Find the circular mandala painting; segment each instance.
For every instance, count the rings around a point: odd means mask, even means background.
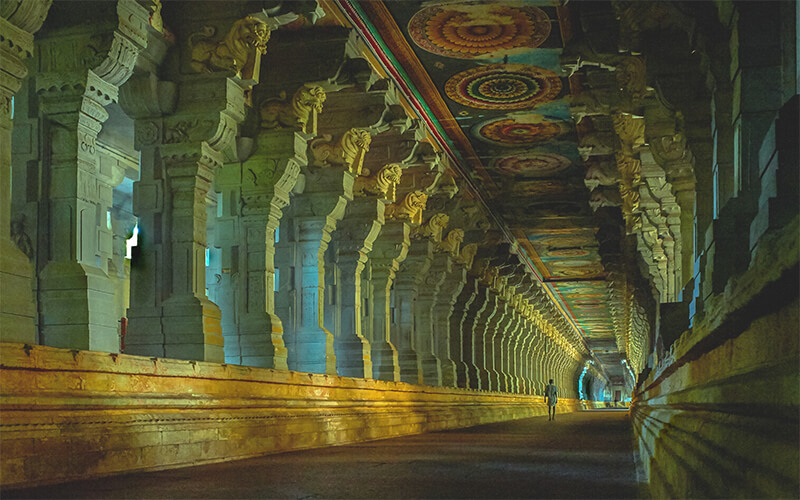
[[[496,145],[510,147],[531,145],[556,138],[570,130],[566,122],[545,120],[530,123],[520,122],[510,118],[486,122],[477,125],[473,132],[478,138]]]
[[[465,70],[451,77],[445,84],[445,93],[452,100],[462,105],[480,109],[503,109],[507,110],[526,109],[554,100],[562,90],[561,80],[556,73],[547,69],[523,64],[493,64]]]
[[[523,52],[541,45],[549,37],[551,26],[547,14],[539,8],[532,6],[505,4],[472,3],[459,5],[427,7],[417,12],[409,22],[408,31],[413,42],[421,48],[434,54],[461,59],[486,58],[496,58]]]
[[[558,173],[570,166],[572,162],[567,158],[561,155],[546,153],[522,153],[520,154],[508,156],[495,162],[494,166],[501,173],[509,175],[519,175],[529,177],[547,177]]]

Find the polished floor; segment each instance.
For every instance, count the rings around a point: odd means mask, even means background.
[[[456,430],[315,450],[288,453],[226,463],[156,472],[132,474],[34,489],[3,492],[2,498],[205,498],[283,498],[302,499],[341,498],[345,499],[368,498],[634,498],[640,497],[632,451],[632,431],[627,411],[618,410],[594,410],[560,415],[551,423],[546,416]]]

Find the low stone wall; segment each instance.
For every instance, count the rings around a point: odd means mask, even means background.
[[[542,397],[451,389],[237,366],[2,343],[0,347],[0,476],[4,487],[37,485],[138,470],[154,470],[245,458],[272,453],[379,439],[547,414]],[[559,400],[560,412],[580,410],[578,400]]]
[[[677,341],[664,362],[644,382],[632,405],[631,413],[641,461],[653,498],[796,498],[800,489],[800,418],[800,357],[798,328],[800,324],[796,232],[796,223],[790,238],[794,245],[784,243],[785,253],[767,252],[757,265],[734,282],[708,305],[704,319]]]

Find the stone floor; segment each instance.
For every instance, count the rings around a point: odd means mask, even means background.
[[[632,432],[627,410],[593,410],[559,416],[553,423],[542,417],[339,447],[288,453],[232,462],[156,472],[131,474],[33,489],[2,492],[2,498],[292,498],[300,499],[339,498],[637,498],[639,494],[632,452]]]

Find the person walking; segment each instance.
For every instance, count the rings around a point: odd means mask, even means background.
[[[550,379],[548,384],[545,389],[545,399],[548,406],[548,411],[549,421],[555,419],[555,409],[557,402],[557,389],[554,383],[553,379]]]

